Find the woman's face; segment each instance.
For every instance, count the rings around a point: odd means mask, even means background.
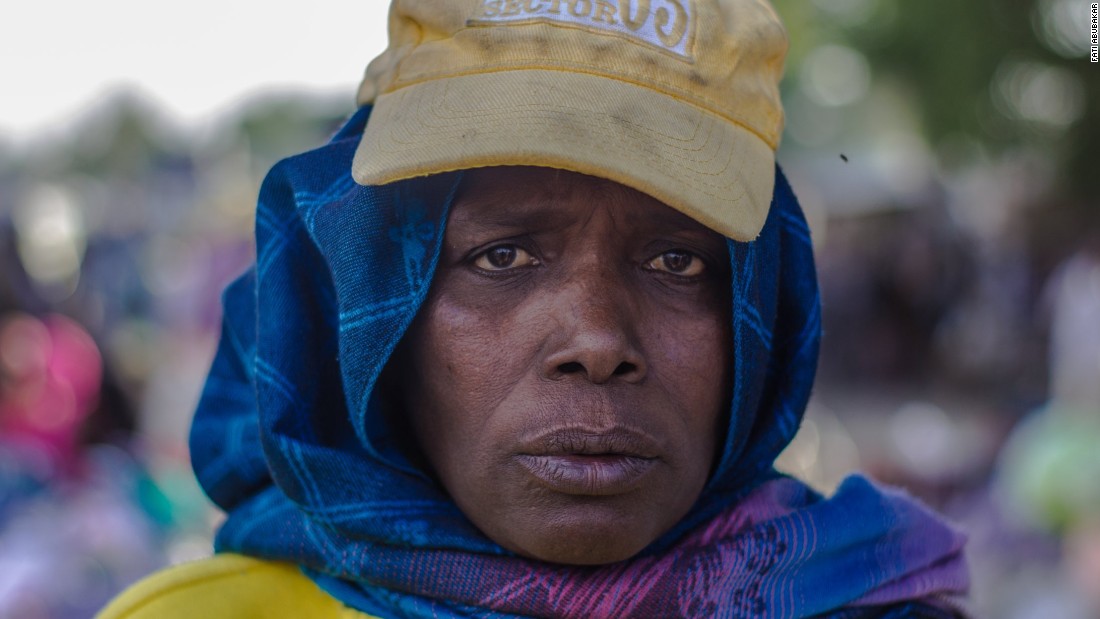
[[[724,426],[731,373],[728,254],[724,238],[647,195],[611,181],[548,168],[488,168],[469,172],[453,207],[430,293],[389,368],[400,379],[401,401],[422,452],[443,486],[473,523],[497,543],[522,555],[556,563],[601,564],[630,558],[686,515],[705,485]]]

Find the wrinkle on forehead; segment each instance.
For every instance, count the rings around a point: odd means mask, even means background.
[[[475,225],[479,227],[554,230],[578,225],[587,226],[599,210],[606,210],[612,220],[612,228],[617,231],[649,227],[670,231],[710,231],[686,215],[643,193],[610,180],[558,169],[517,166],[475,169],[468,172],[452,215],[451,225]],[[646,217],[632,217],[632,208],[641,202],[663,207],[662,209],[645,209]],[[586,207],[587,211],[580,220],[577,207]],[[562,209],[562,204],[570,204],[574,208]]]

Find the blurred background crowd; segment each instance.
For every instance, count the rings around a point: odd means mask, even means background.
[[[818,384],[804,427],[779,464],[828,493],[853,468],[907,488],[968,530],[976,615],[1016,619],[1100,618],[1100,164],[1100,68],[1088,61],[1089,3],[1083,0],[773,0],[791,32],[792,46],[783,87],[788,126],[779,157],[803,203],[814,233],[823,294],[825,332]],[[192,479],[186,444],[187,427],[218,337],[220,291],[252,259],[252,218],[258,185],[275,160],[320,145],[354,106],[354,71],[340,88],[298,87],[293,94],[252,93],[184,123],[138,87],[108,87],[57,130],[6,131],[0,102],[0,618],[86,618],[123,587],[158,567],[208,554],[219,517]],[[372,51],[355,60],[358,72],[382,46],[384,9],[371,9]],[[9,80],[0,80],[0,101],[15,92]],[[156,55],[154,42],[128,52]]]

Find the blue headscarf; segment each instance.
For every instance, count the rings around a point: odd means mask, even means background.
[[[696,505],[679,524],[631,560],[600,569],[541,564],[511,554],[476,529],[437,483],[411,462],[383,412],[375,382],[428,292],[461,171],[374,187],[355,184],[350,163],[371,109],[357,112],[325,147],[278,163],[262,185],[256,219],[257,264],[225,291],[223,334],[191,431],[192,460],[201,486],[229,516],[215,539],[217,549],[298,563],[325,589],[353,607],[382,616],[467,616],[584,615],[597,608],[606,616],[714,613],[736,616],[800,617],[957,593],[966,587],[960,536],[912,500],[853,477],[829,501],[774,471],[772,464],[800,425],[814,377],[820,333],[820,306],[808,228],[792,191],[778,168],[770,215],[757,241],[728,243],[731,272],[734,364],[728,431],[719,461]],[[571,586],[587,594],[563,596]]]

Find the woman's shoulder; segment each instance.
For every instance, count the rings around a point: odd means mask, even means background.
[[[125,590],[100,612],[96,619],[167,619],[201,617],[210,619],[294,617],[304,619],[372,619],[371,616],[349,608],[322,590],[293,564],[269,561],[233,554],[219,554],[207,559],[177,565],[153,574]]]

